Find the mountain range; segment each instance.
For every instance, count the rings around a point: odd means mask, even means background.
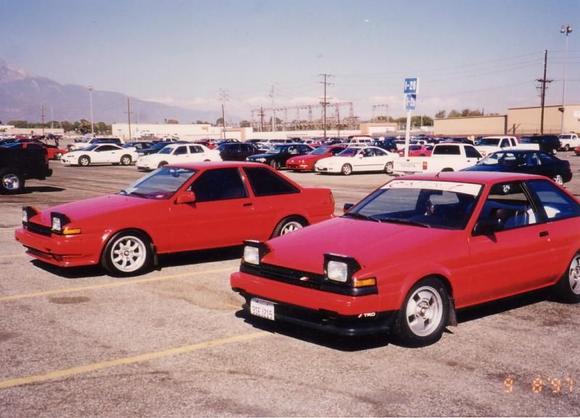
[[[23,120],[31,122],[41,122],[42,105],[44,105],[44,120],[74,121],[82,119],[90,120],[90,106],[89,91],[86,86],[62,84],[48,78],[31,75],[24,71],[13,67],[0,60],[0,120],[4,123],[13,120]],[[201,111],[178,107],[131,97],[132,121],[143,123],[162,123],[167,119],[177,120],[181,123],[192,123],[198,120],[214,122],[218,116],[217,112]],[[127,121],[127,95],[117,92],[94,90],[92,93],[94,120],[109,123]]]

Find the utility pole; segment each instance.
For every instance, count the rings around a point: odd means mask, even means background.
[[[260,132],[263,132],[264,126],[264,111],[262,106],[261,105],[259,114],[260,118]]]
[[[272,132],[276,131],[276,115],[275,102],[274,98],[275,96],[274,89],[274,85],[272,85],[270,90],[269,97],[271,98],[272,112],[272,117],[271,126]]]
[[[127,106],[128,124],[128,137],[130,143],[132,137],[131,132],[131,110],[130,99],[131,98],[127,97]]]
[[[225,111],[225,104],[229,99],[229,93],[225,90],[220,88],[219,93],[219,97],[221,102],[222,116],[222,138],[226,140],[226,130]]]
[[[327,134],[327,125],[326,121],[327,117],[327,105],[329,104],[327,100],[327,87],[331,85],[333,85],[326,80],[331,77],[332,77],[332,75],[327,73],[323,73],[319,75],[324,79],[319,83],[323,84],[323,100],[321,104],[323,108],[323,136],[324,140],[326,140]]]
[[[91,129],[91,133],[94,138],[94,125],[93,106],[93,99],[92,95],[93,87],[91,86],[88,87],[89,92],[90,110]]]
[[[44,105],[41,105],[41,120],[42,126],[41,124],[42,130],[42,135],[44,138],[45,132],[44,124],[45,122],[45,109]]]
[[[562,105],[561,110],[562,114],[561,119],[561,133],[564,134],[564,122],[566,99],[566,70],[568,58],[568,40],[569,34],[573,31],[571,25],[562,25],[560,32],[565,35],[565,58],[563,67],[562,98]]]
[[[541,95],[541,111],[540,130],[540,134],[544,134],[544,119],[545,103],[545,99],[547,84],[551,83],[554,80],[547,80],[546,75],[547,77],[547,62],[548,50],[544,50],[544,59],[543,78],[535,80],[540,83]]]

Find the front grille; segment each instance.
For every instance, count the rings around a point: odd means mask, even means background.
[[[24,224],[24,228],[30,232],[45,236],[51,236],[51,228],[47,226],[42,225],[33,223],[31,222],[27,222],[29,223]]]

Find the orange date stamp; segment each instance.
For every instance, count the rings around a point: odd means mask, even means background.
[[[507,375],[503,382],[503,386],[504,392],[510,394],[519,392],[520,393],[527,391],[534,394],[547,393],[556,395],[573,394],[576,390],[576,380],[569,376],[563,377],[551,377],[538,375],[532,378],[526,379],[509,375]]]

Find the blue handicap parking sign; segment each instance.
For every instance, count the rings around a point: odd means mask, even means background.
[[[406,94],[405,97],[405,108],[407,111],[411,111],[416,109],[416,94]]]
[[[405,78],[404,83],[404,94],[415,94],[416,96],[418,85],[418,80],[415,76],[414,78]]]

